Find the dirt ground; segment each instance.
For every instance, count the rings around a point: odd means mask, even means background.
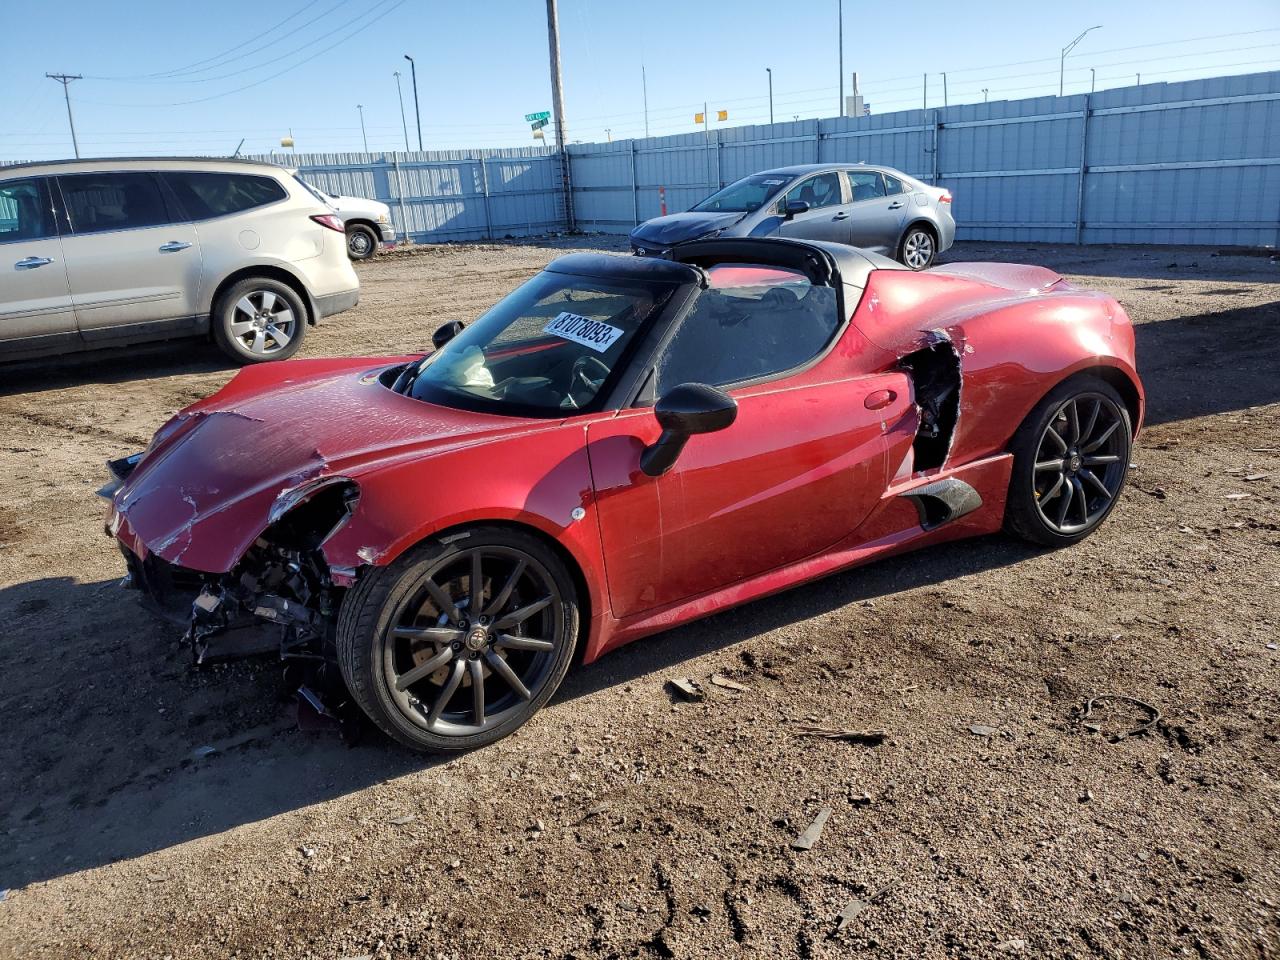
[[[1150,416],[1122,504],[1095,537],[1065,552],[1041,552],[1000,537],[945,546],[855,571],[643,641],[573,673],[549,708],[518,734],[490,748],[442,762],[411,755],[372,733],[352,749],[331,734],[299,731],[276,664],[258,660],[195,671],[170,626],[152,619],[116,584],[124,571],[95,498],[107,458],[140,449],[170,412],[222,385],[233,373],[210,348],[190,344],[0,370],[0,883],[0,957],[270,958],[705,957],[1280,957],[1280,263],[1198,250],[966,245],[948,257],[1038,262],[1118,297],[1136,321]],[[442,247],[362,265],[362,304],[311,332],[302,355],[373,354],[422,348],[439,322],[472,317],[556,255],[566,243]],[[1134,708],[1111,707],[1092,732],[1078,715],[1087,697],[1102,693],[1139,697],[1163,713],[1154,731],[1112,743],[1105,735],[1143,720]],[[811,724],[888,732],[879,746],[797,736]],[[672,677],[695,677],[710,691],[705,703],[675,703],[663,685]],[[828,807],[825,831],[810,851],[789,843]],[[737,680],[742,693],[708,683],[713,671]]]

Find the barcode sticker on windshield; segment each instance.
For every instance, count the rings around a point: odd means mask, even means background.
[[[625,331],[614,326],[585,317],[567,312],[561,312],[544,328],[544,332],[581,344],[597,352],[605,352]]]

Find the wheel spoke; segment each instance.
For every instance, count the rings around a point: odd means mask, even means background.
[[[1102,446],[1120,426],[1120,421],[1118,420],[1110,425],[1099,437],[1083,447],[1081,452],[1087,454],[1092,453]]]
[[[234,321],[230,326],[232,334],[236,336],[243,336],[248,333],[253,329],[253,325],[251,321]]]
[[[1065,483],[1065,475],[1059,474],[1050,490],[1041,497],[1039,502],[1042,507],[1057,496],[1061,491]]]
[[[261,309],[265,312],[272,312],[277,300],[277,296],[272,291],[263,291],[261,295]]]
[[[1077,402],[1073,400],[1067,405],[1070,412],[1068,419],[1071,427],[1072,439],[1072,443],[1079,444],[1081,440],[1081,427]]]
[[[433,579],[428,578],[425,585],[426,590],[438,609],[452,621],[456,623],[462,621],[462,615],[454,603],[439,585]]]
[[[1106,486],[1095,474],[1088,470],[1081,470],[1079,476],[1083,477],[1085,481],[1092,485],[1099,493],[1109,501],[1112,496],[1111,492]]]
[[[1082,432],[1081,441],[1086,440],[1092,433],[1097,423],[1101,411],[1102,403],[1100,400],[1094,400],[1092,411],[1087,423]]]
[[[465,669],[466,661],[461,659],[455,660],[448,679],[443,689],[437,698],[427,718],[428,729],[436,724],[448,703],[461,683]]]
[[[522,559],[517,564],[514,570],[496,596],[492,598],[488,607],[484,613],[490,616],[496,616],[509,600],[515,587],[527,568],[527,562]]]
[[[286,333],[277,326],[273,325],[268,325],[266,330],[272,337],[279,348],[282,349],[288,345],[291,340],[290,335]]]
[[[453,650],[448,647],[423,663],[402,674],[396,678],[395,687],[397,691],[403,691],[415,683],[439,669],[449,662],[453,657]]]
[[[258,312],[256,307],[252,302],[248,294],[239,300],[236,305],[236,310],[252,316]]]
[[[1061,472],[1065,466],[1065,461],[1061,459],[1037,462],[1034,469],[1036,473],[1055,471]]]
[[[449,643],[462,640],[464,633],[458,628],[443,626],[421,627],[402,627],[393,628],[392,635],[398,639],[423,640],[432,642]]]
[[[476,725],[483,728],[485,721],[485,700],[483,667],[478,659],[468,660],[468,669],[471,681],[473,701],[473,711]]]
[[[1071,484],[1076,496],[1072,502],[1079,500],[1080,504],[1081,524],[1088,524],[1089,514],[1087,499],[1083,486],[1078,476],[1071,477]]]
[[[254,335],[254,339],[250,348],[253,353],[263,353],[265,348],[265,332],[262,330],[257,330]]]
[[[1099,466],[1119,462],[1119,455],[1094,455],[1082,457],[1082,461],[1085,466]]]
[[[482,555],[481,550],[474,550],[471,555],[469,594],[469,610],[472,616],[478,616],[482,610],[483,590]]]
[[[1060,529],[1065,525],[1067,516],[1074,497],[1075,485],[1068,480],[1064,485],[1065,487],[1065,494],[1059,507],[1057,521],[1057,525]]]
[[[495,653],[490,650],[486,655],[486,659],[492,670],[500,676],[520,698],[527,701],[532,698],[532,694],[525,686],[506,661]]]
[[[499,630],[509,629],[523,622],[550,605],[551,597],[545,597],[539,600],[518,609],[504,616],[495,622],[494,629]]]
[[[1059,434],[1055,428],[1050,424],[1047,428],[1045,436],[1052,440],[1057,447],[1060,453],[1066,453],[1068,449],[1068,445]]]
[[[495,640],[495,645],[500,648],[548,652],[554,650],[555,645],[552,641],[506,634],[502,634]]]

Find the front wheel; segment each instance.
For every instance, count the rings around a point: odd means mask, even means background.
[[[400,743],[424,752],[450,752],[488,745],[520,727],[552,697],[572,661],[578,630],[578,601],[572,576],[553,550],[533,535],[508,528],[477,526],[416,548],[387,567],[373,569],[344,600],[338,621],[337,642],[340,669],[354,699],[377,726]]]
[[[1132,427],[1128,411],[1120,395],[1110,384],[1091,376],[1077,376],[1059,385],[1044,398],[1023,423],[1013,441],[1014,462],[1006,508],[1006,530],[1032,542],[1055,547],[1073,544],[1085,538],[1103,522],[1115,505],[1126,480],[1132,441]]]
[[[360,225],[347,227],[346,234],[349,258],[354,261],[361,261],[371,258],[377,251],[377,239],[370,228]]]
[[[914,271],[924,270],[933,264],[936,254],[936,242],[931,231],[921,226],[911,227],[901,241],[898,260]]]

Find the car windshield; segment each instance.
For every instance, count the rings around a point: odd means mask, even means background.
[[[677,285],[672,283],[631,280],[616,281],[544,271],[513,292],[423,362],[407,390],[410,396],[432,403],[508,414],[541,416],[567,414],[590,406],[620,366],[637,331],[667,302]]]
[[[693,211],[712,212],[750,212],[758,209],[765,204],[783,188],[792,178],[777,174],[757,174],[738,181],[728,186],[692,207]]]
[[[336,195],[328,194],[303,179],[300,175],[294,174],[294,179],[298,182],[314,196],[318,199],[327,204],[330,199],[336,199]]]

